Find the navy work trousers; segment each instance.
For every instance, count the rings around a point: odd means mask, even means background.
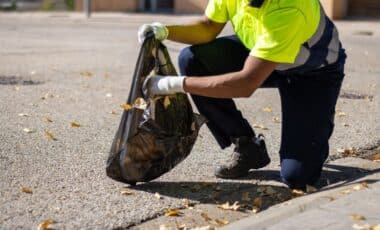
[[[261,87],[274,87],[279,89],[282,109],[282,128],[280,153],[281,165],[281,178],[290,188],[304,188],[306,184],[313,185],[319,179],[324,161],[327,159],[329,151],[329,139],[333,131],[335,107],[343,78],[344,60],[335,64],[313,71],[301,74],[274,71]],[[249,52],[235,35],[218,38],[210,43],[199,45],[193,45],[182,50],[179,57],[180,74],[188,76],[197,76],[216,75],[241,70]],[[255,132],[239,110],[232,99],[220,99],[201,96],[191,95],[200,113],[208,119],[207,125],[222,149],[231,145],[231,138],[242,136],[254,136]]]

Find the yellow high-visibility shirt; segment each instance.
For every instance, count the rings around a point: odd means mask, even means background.
[[[311,38],[317,30],[321,17],[319,0],[265,0],[260,8],[249,6],[250,0],[209,0],[205,13],[208,18],[215,22],[222,23],[231,22],[235,32],[246,48],[250,50],[250,55],[267,60],[280,63],[294,63],[296,58],[300,51],[302,45]]]

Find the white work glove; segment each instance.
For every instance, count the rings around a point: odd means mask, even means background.
[[[146,35],[150,32],[153,32],[155,36],[156,39],[161,41],[165,40],[168,36],[169,32],[167,28],[165,26],[158,22],[155,22],[151,24],[143,24],[143,25],[139,27],[138,34],[138,40],[141,45],[145,39]]]
[[[183,76],[168,76],[154,75],[149,77],[144,81],[143,88],[144,93],[150,97],[152,97],[156,95],[165,95],[179,93],[185,93],[183,86],[185,77]]]

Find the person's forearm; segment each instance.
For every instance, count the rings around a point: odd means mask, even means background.
[[[173,25],[167,26],[169,33],[168,39],[174,41],[189,44],[200,44],[209,42],[213,40],[220,32],[223,28],[225,24],[216,23],[211,21],[206,18],[197,21],[193,23],[186,25]]]

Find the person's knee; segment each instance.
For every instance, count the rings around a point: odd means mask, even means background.
[[[322,168],[320,164],[311,165],[299,160],[293,159],[283,159],[281,163],[281,177],[283,182],[289,186],[289,188],[296,189],[305,189],[307,185],[312,185],[317,182],[320,176],[321,170]]]
[[[194,55],[190,48],[191,47],[187,47],[183,49],[182,49],[179,55],[178,59],[180,71],[182,75],[186,75],[189,74],[189,70],[190,70],[193,64],[194,60]]]

